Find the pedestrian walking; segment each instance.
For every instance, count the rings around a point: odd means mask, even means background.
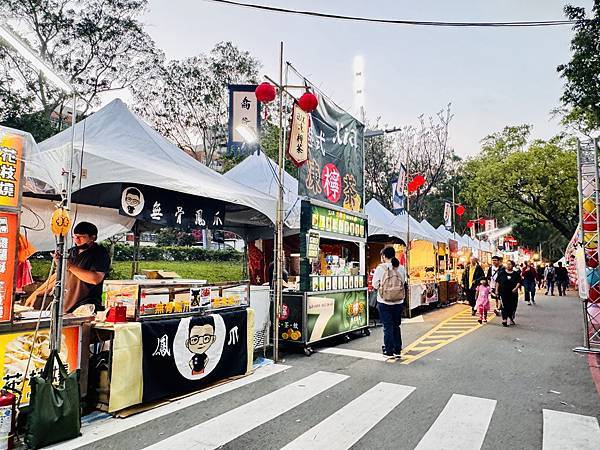
[[[384,344],[382,348],[383,353],[386,357],[399,359],[401,356],[402,342],[401,333],[401,320],[406,292],[405,286],[407,279],[405,268],[400,266],[399,261],[395,256],[395,251],[393,247],[385,247],[381,252],[381,263],[376,269],[372,281],[372,285],[377,291],[377,305],[381,322],[382,322],[384,335]]]
[[[538,289],[542,289],[544,286],[544,273],[545,269],[543,265],[542,264],[538,264],[537,269],[537,277]]]
[[[548,295],[550,292],[550,295],[554,296],[555,269],[552,264],[547,264],[545,269],[544,276],[545,281],[546,285],[546,290],[545,295]]]
[[[494,313],[499,316],[500,314],[500,299],[496,292],[497,278],[499,274],[504,268],[502,264],[502,257],[495,254],[492,258],[492,266],[489,267],[487,273],[487,277],[489,281],[489,286],[491,291],[491,295],[495,302],[495,306]]]
[[[469,265],[464,270],[462,278],[462,284],[468,301],[471,307],[473,317],[476,313],[475,307],[476,301],[475,297],[477,288],[481,279],[484,278],[485,274],[476,257],[471,257]]]
[[[497,292],[500,296],[502,301],[502,325],[507,328],[508,324],[507,321],[510,320],[511,324],[515,326],[515,318],[518,302],[518,294],[522,281],[520,274],[514,269],[515,265],[513,261],[508,261],[505,270],[499,274],[497,282]]]
[[[558,288],[559,296],[563,296],[566,295],[566,291],[568,287],[569,282],[569,278],[567,268],[563,267],[563,263],[559,261],[558,266],[555,270],[556,276],[555,275],[556,280],[556,284]]]
[[[525,300],[528,305],[535,304],[536,280],[537,272],[532,263],[530,263],[525,265],[522,271],[521,275],[523,279],[523,285],[525,293]]]
[[[487,278],[483,278],[480,282],[480,284],[477,288],[476,293],[476,306],[479,316],[478,321],[481,325],[482,322],[487,323],[487,315],[490,308],[490,295],[491,291]]]

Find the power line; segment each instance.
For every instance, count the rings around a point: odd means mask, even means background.
[[[320,18],[373,23],[396,25],[449,27],[539,27],[552,26],[573,25],[579,22],[574,20],[529,21],[493,22],[455,22],[433,21],[403,20],[387,19],[357,16],[350,16],[312,11],[296,10],[285,8],[226,0],[204,0],[210,2],[223,4],[227,5],[271,12],[278,13],[298,15]]]

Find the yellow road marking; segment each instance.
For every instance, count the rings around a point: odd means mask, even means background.
[[[403,357],[401,364],[409,364],[450,343],[476,330],[483,326],[477,322],[477,319],[471,315],[471,310],[467,307],[466,311],[462,311],[447,319],[441,322],[431,330],[409,345],[402,351]],[[472,324],[460,324],[466,320],[460,317],[468,317]],[[492,315],[488,317],[488,322],[492,320],[496,316]],[[415,355],[408,355],[407,352],[420,352]],[[435,345],[426,345],[431,343]]]

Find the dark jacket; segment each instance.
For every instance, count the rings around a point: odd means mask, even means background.
[[[476,289],[480,282],[485,276],[484,272],[481,266],[477,264],[474,270],[475,270],[473,280],[473,284],[470,286],[468,285],[470,276],[470,270],[472,270],[472,266],[468,265],[465,269],[463,273],[462,280],[462,284],[465,288],[470,290],[472,289]]]

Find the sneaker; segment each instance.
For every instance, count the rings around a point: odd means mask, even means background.
[[[486,323],[488,322],[487,319],[484,319],[483,322]]]
[[[504,322],[503,320],[502,325],[504,327],[508,327],[508,326],[507,322]]]
[[[514,319],[510,319],[511,326],[512,325],[516,325],[516,323],[515,323]]]
[[[537,305],[536,304],[535,300],[532,300],[533,305]]]
[[[531,306],[531,303],[529,302],[526,303],[530,306]]]
[[[477,322],[480,324],[482,324],[482,319],[478,319]]]
[[[400,360],[402,358],[401,354],[397,354],[395,352],[393,356],[397,359]]]
[[[474,310],[472,310],[472,314],[470,315],[475,316],[476,315],[476,311]]]

